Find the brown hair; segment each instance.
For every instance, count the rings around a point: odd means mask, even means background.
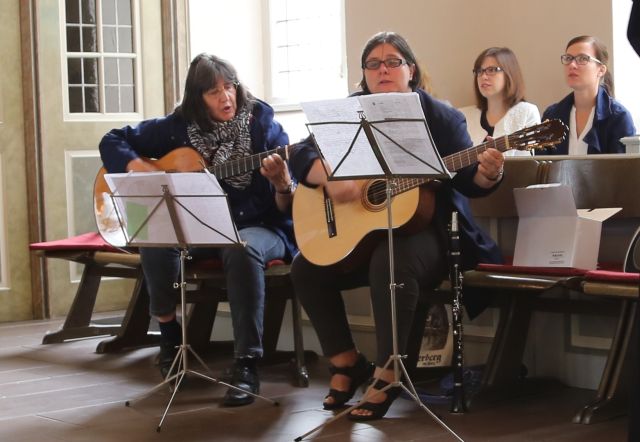
[[[361,57],[361,65],[363,72],[362,78],[359,85],[365,93],[370,93],[364,74],[364,66],[367,58],[374,48],[382,44],[387,43],[396,48],[405,59],[408,64],[415,66],[414,75],[407,85],[414,91],[418,88],[424,88],[423,80],[424,80],[421,69],[416,60],[416,58],[407,41],[401,36],[394,32],[379,32],[370,38],[363,49]]]
[[[589,43],[594,50],[595,56],[607,69],[601,81],[602,85],[610,96],[614,98],[614,85],[613,78],[609,70],[608,65],[609,56],[607,48],[599,39],[593,36],[583,35],[571,39],[567,44],[565,50],[577,43]]]
[[[488,57],[494,57],[499,67],[502,68],[505,76],[505,101],[509,108],[524,100],[525,88],[524,81],[520,67],[516,57],[512,50],[506,47],[491,47],[483,51],[476,59],[473,66],[474,78],[474,89],[477,107],[486,112],[488,104],[487,100],[480,92],[477,81],[476,71],[481,68],[482,62]]]

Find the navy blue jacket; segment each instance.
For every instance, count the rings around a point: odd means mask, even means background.
[[[480,197],[491,193],[497,186],[491,189],[485,189],[478,186],[472,181],[477,169],[477,163],[459,171],[454,178],[438,188],[436,196],[436,222],[445,237],[451,211],[454,209],[459,212],[460,243],[464,268],[467,269],[475,267],[477,263],[502,263],[502,256],[495,242],[478,226],[473,218],[467,197]],[[472,146],[472,142],[467,131],[466,120],[461,112],[433,98],[422,90],[417,89],[428,126],[438,151],[443,158]],[[303,182],[314,160],[318,158],[318,154],[310,139],[308,139],[296,145],[290,156],[290,167],[298,181]],[[474,316],[486,305],[484,300],[466,297],[465,302],[470,315]]]
[[[134,127],[130,126],[112,130],[104,136],[99,145],[101,157],[107,171],[113,173],[126,171],[126,166],[130,161],[139,157],[160,158],[176,148],[186,146],[193,147],[187,133],[187,122],[175,112],[165,117],[146,120]],[[286,243],[289,258],[293,257],[297,251],[294,240],[291,216],[278,210],[275,201],[275,190],[268,180],[260,174],[259,170],[254,170],[251,185],[242,190],[236,189],[221,181],[221,185],[228,196],[233,218],[238,229],[253,226],[265,226],[276,232]],[[289,139],[280,124],[273,119],[274,115],[273,109],[267,104],[259,100],[255,100],[250,123],[250,130],[253,153],[260,153],[288,144]]]
[[[592,127],[583,140],[588,146],[588,154],[626,153],[626,149],[624,144],[619,141],[623,137],[635,135],[635,129],[631,115],[626,108],[607,94],[604,88],[600,85],[596,101],[594,116]],[[541,120],[552,119],[559,119],[569,126],[571,109],[574,104],[574,96],[572,92],[559,102],[548,107],[544,112]],[[568,137],[554,148],[548,148],[535,153],[537,154],[568,155]]]

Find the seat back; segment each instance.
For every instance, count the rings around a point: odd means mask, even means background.
[[[492,237],[498,244],[505,257],[513,256],[518,218],[513,189],[543,182],[546,168],[545,164],[533,158],[509,157],[505,161],[505,172],[503,180],[498,189],[486,197],[470,199],[470,203],[474,216],[478,222]]]
[[[607,266],[626,266],[627,256],[634,239],[636,230],[640,224],[640,200],[637,189],[640,189],[640,155],[590,155],[589,156],[573,157],[562,156],[550,163],[547,179],[549,183],[557,182],[569,185],[572,189],[577,208],[581,209],[615,207],[621,207],[622,211],[603,223],[598,263]],[[635,249],[638,245],[634,244],[634,252],[640,254]]]

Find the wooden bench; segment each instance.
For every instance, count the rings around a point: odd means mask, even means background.
[[[43,344],[58,343],[73,339],[110,335],[114,336],[101,341],[96,348],[96,353],[108,353],[159,344],[159,333],[149,331],[150,317],[148,308],[149,301],[138,254],[120,251],[105,243],[97,233],[90,233],[62,240],[31,244],[30,249],[42,257],[70,260],[84,265],[83,275],[64,323],[60,330],[44,335]],[[308,387],[308,374],[305,364],[305,353],[303,347],[300,304],[294,294],[289,275],[290,266],[279,262],[269,266],[265,272],[265,286],[266,290],[264,328],[265,362],[281,361],[280,352],[275,352],[281,330],[287,301],[292,300],[294,382],[296,386]],[[187,267],[185,278],[190,287],[196,287],[188,291],[187,300],[192,307],[184,319],[190,344],[201,350],[208,346],[218,303],[226,301],[223,271],[217,265],[212,268],[195,265]],[[106,326],[93,324],[91,319],[102,277],[117,277],[135,279],[135,285],[122,323]]]
[[[640,278],[638,273],[630,273],[596,270],[587,273],[582,283],[582,291],[585,295],[615,299],[619,301],[620,309],[616,330],[608,355],[603,374],[595,398],[578,412],[572,420],[576,423],[583,423],[587,424],[608,419],[626,414],[629,406],[629,392],[632,376],[638,375],[632,372],[632,358],[637,356],[638,329],[637,304],[639,293]]]
[[[30,244],[30,249],[36,254],[44,258],[62,259],[79,263],[84,266],[81,279],[68,313],[60,330],[47,333],[43,338],[42,344],[59,343],[74,339],[110,335],[116,335],[115,339],[106,340],[99,343],[96,352],[102,353],[119,351],[123,349],[159,345],[159,333],[148,332],[150,318],[148,309],[149,299],[145,286],[138,253],[125,253],[109,245],[96,233],[87,233],[75,237],[41,243]],[[102,278],[113,277],[126,278],[135,280],[128,308],[121,324],[105,325],[98,325],[92,322],[92,316]]]
[[[627,346],[619,343],[628,342],[631,311],[635,311],[636,300],[633,296],[625,298],[611,296],[604,287],[585,282],[589,272],[578,269],[547,269],[481,266],[477,269],[464,274],[464,294],[475,291],[489,295],[499,310],[499,322],[484,371],[480,391],[473,399],[473,406],[519,394],[522,390],[521,367],[531,316],[534,311],[581,313],[617,315],[618,325],[595,399],[578,413],[574,421],[588,423],[612,415],[606,410],[615,408],[604,403],[624,403],[623,391],[620,387],[621,369],[628,357]],[[622,213],[606,223],[602,235],[600,261],[617,262],[621,270],[626,249],[640,220],[640,205],[637,196],[624,189],[637,187],[640,182],[640,157],[616,156],[595,156],[578,159],[565,157],[536,157],[532,159],[510,159],[506,164],[505,181],[497,192],[485,198],[471,201],[476,217],[489,219],[489,229],[498,241],[505,255],[512,255],[515,239],[517,216],[512,189],[532,184],[559,182],[571,185],[577,207],[623,207]],[[623,289],[634,291],[629,286]]]

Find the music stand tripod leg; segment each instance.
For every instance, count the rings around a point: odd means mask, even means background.
[[[387,177],[386,184],[386,200],[388,219],[388,225],[387,229],[389,254],[390,298],[391,303],[392,337],[393,353],[382,368],[381,372],[387,369],[388,366],[393,363],[394,380],[377,392],[374,396],[386,391],[391,388],[396,387],[400,387],[424,410],[442,427],[446,430],[458,441],[463,442],[465,441],[459,436],[449,427],[421,401],[417,393],[405,367],[401,360],[403,356],[399,354],[398,346],[396,306],[395,300],[396,290],[394,265],[393,228],[391,204],[393,195],[392,188],[396,183],[391,179]],[[320,429],[339,419],[366,402],[368,398],[373,387],[381,377],[375,377],[360,401],[327,421],[304,434],[294,439],[297,442],[314,433]],[[410,386],[410,389],[405,386],[401,380],[400,371],[404,374],[406,383]],[[398,284],[401,288],[403,284]]]
[[[271,403],[276,407],[280,404],[276,401],[216,379],[211,371],[198,354],[192,349],[187,340],[187,336],[186,327],[182,326],[182,341],[177,354],[166,377],[163,381],[135,399],[125,401],[125,406],[131,406],[132,401],[143,399],[158,390],[165,385],[171,386],[172,381],[177,380],[165,409],[158,425],[155,431],[160,432],[162,425],[186,374],[191,374],[216,384],[222,385],[236,390]],[[176,288],[180,288],[181,306],[181,310],[185,315],[186,309],[186,283],[184,278],[185,272],[185,261],[191,258],[188,253],[187,249],[183,247],[180,252],[180,282],[176,284]],[[212,376],[208,376],[189,368],[188,355],[190,351],[196,359]]]

